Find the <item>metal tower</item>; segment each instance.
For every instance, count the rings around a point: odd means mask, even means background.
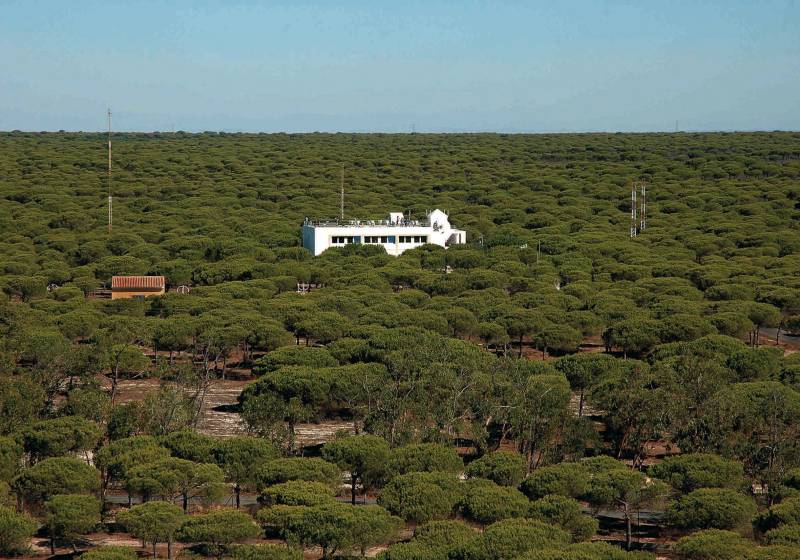
[[[108,231],[110,234],[112,230],[113,218],[112,191],[112,154],[111,131],[111,120],[112,114],[109,107],[107,114],[108,116],[108,173],[107,177],[108,197]]]
[[[633,238],[637,236],[637,200],[636,185],[635,181],[632,185],[631,196],[631,216],[630,233],[630,237]]]
[[[640,221],[639,230],[643,232],[646,228],[646,182],[641,182],[640,195],[641,199],[640,204]]]

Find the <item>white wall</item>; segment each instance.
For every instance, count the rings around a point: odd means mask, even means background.
[[[311,251],[314,255],[318,255],[330,247],[340,247],[344,245],[331,243],[331,237],[358,237],[358,243],[364,244],[365,237],[389,237],[390,241],[386,243],[380,243],[389,255],[397,256],[406,250],[424,245],[420,242],[400,243],[400,236],[426,236],[429,243],[445,247],[447,241],[452,233],[461,234],[461,243],[466,242],[466,233],[460,230],[444,229],[435,232],[431,227],[423,226],[397,227],[381,226],[317,226],[303,225],[303,245]]]
[[[449,238],[455,233],[455,243],[466,243],[466,232],[451,228],[446,214],[440,210],[435,210],[428,215],[429,221],[427,225],[401,226],[379,225],[318,225],[304,224],[302,232],[303,246],[308,249],[316,256],[331,247],[340,247],[344,244],[331,244],[332,237],[358,237],[358,243],[365,244],[365,237],[387,237],[391,240],[386,243],[376,243],[383,246],[389,255],[397,256],[406,250],[425,244],[421,242],[399,243],[400,236],[427,236],[427,243],[445,247]],[[432,228],[435,222],[438,228]]]

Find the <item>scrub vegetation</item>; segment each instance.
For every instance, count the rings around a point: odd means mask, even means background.
[[[133,559],[136,550],[157,557],[206,557],[260,560],[378,556],[386,560],[646,559],[665,552],[684,559],[795,559],[800,538],[800,266],[800,133],[518,135],[248,134],[114,134],[114,228],[107,232],[106,138],[98,133],[0,133],[0,555],[32,556],[71,552],[93,560]],[[444,248],[427,245],[391,258],[378,246],[350,245],[313,257],[299,245],[302,219],[337,216],[341,165],[345,168],[345,217],[373,220],[400,210],[413,217],[439,207],[468,235],[468,244]],[[249,381],[233,406],[242,430],[212,435],[198,431],[215,387],[231,379]],[[113,275],[164,275],[168,293],[147,299],[111,300],[106,296]],[[647,183],[647,228],[629,237],[632,182]],[[304,440],[301,427],[325,421],[342,428],[320,445]],[[119,386],[144,379],[149,389],[131,399]]]

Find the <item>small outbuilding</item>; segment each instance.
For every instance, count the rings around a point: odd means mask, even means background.
[[[161,295],[165,293],[165,276],[113,276],[111,284],[111,299],[142,299],[149,296]]]

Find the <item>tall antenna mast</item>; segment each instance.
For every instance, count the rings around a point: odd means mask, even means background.
[[[633,238],[637,236],[637,214],[636,185],[635,181],[632,185],[631,196],[631,218],[630,233],[630,237]]]
[[[640,205],[640,231],[644,231],[646,228],[646,182],[641,182],[641,190],[640,194],[641,198]]]
[[[340,194],[340,216],[341,220],[344,220],[344,162],[341,165],[341,171]]]
[[[111,233],[112,229],[113,219],[112,196],[112,154],[111,131],[111,120],[112,114],[109,107],[107,114],[108,116],[108,174],[107,178],[108,194],[108,232]]]

